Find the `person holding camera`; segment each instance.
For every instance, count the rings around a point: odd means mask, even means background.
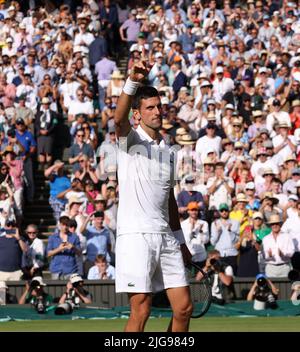
[[[51,261],[50,266],[51,275],[53,280],[62,279],[69,279],[72,274],[77,272],[78,268],[76,257],[81,255],[80,241],[78,236],[76,234],[69,231],[69,225],[70,221],[69,217],[65,216],[61,216],[59,220],[59,232],[54,233],[49,239],[47,249],[47,257],[50,258],[52,257]]]
[[[239,241],[240,226],[238,222],[229,218],[229,214],[230,210],[228,205],[226,203],[222,203],[219,207],[220,219],[216,219],[212,224],[211,229],[211,237],[210,241],[213,246],[220,252],[221,258],[226,263],[231,266],[235,274],[237,270],[237,259],[238,251],[235,245]]]
[[[43,288],[47,285],[43,282],[43,278],[40,276],[35,276],[30,283],[26,281],[25,285],[25,289],[23,293],[18,302],[19,305],[26,304],[30,304],[34,306],[38,313],[44,313],[46,312],[46,308],[53,302],[53,297],[45,292]]]
[[[0,228],[0,281],[6,281],[11,280],[16,281],[20,280],[22,274],[21,267],[22,253],[27,250],[26,244],[21,236],[15,222],[13,221],[7,220],[4,228]]]
[[[207,273],[211,277],[212,289],[212,296],[213,302],[220,305],[224,305],[228,300],[234,298],[233,279],[233,268],[229,265],[223,261],[218,250],[211,250],[208,255],[203,271]],[[199,281],[202,279],[202,275],[200,271],[196,276],[196,280]]]
[[[92,303],[92,297],[90,293],[86,290],[83,288],[84,282],[82,278],[79,274],[75,273],[70,276],[70,280],[68,282],[66,286],[66,291],[61,297],[59,301],[59,304],[70,303],[72,306],[72,308],[78,308],[80,305],[80,303],[88,304]]]
[[[247,296],[247,301],[251,301],[254,300],[254,309],[259,310],[267,308],[271,308],[274,309],[278,307],[276,301],[278,296],[279,290],[272,282],[272,281],[268,279],[266,275],[260,273],[256,277],[256,279],[251,288]]]

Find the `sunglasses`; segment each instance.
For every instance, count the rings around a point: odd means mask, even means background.
[[[81,163],[85,162],[85,160],[79,160],[79,163]]]
[[[219,211],[221,212],[229,212],[229,210],[223,209],[221,210]]]
[[[27,234],[37,234],[37,231],[27,231]]]

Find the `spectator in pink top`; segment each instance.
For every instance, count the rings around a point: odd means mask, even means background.
[[[3,104],[5,108],[12,107],[14,103],[16,95],[16,88],[14,84],[8,84],[6,75],[3,73],[1,73],[0,76],[0,100]]]

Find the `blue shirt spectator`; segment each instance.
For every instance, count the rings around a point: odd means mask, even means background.
[[[76,256],[76,252],[75,248],[80,252],[80,242],[79,237],[75,234],[67,232],[67,242],[64,242],[61,237],[59,232],[57,232],[50,236],[47,247],[47,254],[49,258],[49,251],[58,250],[60,246],[66,243],[71,245],[69,247],[73,246],[73,248],[67,248],[60,251],[54,254],[50,264],[50,270],[52,274],[65,275],[69,275],[73,273],[76,273],[78,269],[77,265]]]

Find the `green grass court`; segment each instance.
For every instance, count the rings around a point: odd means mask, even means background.
[[[190,331],[193,332],[280,332],[300,332],[300,317],[211,317],[205,317],[198,319],[193,319],[191,322]],[[108,319],[106,320],[57,320],[47,321],[43,320],[39,321],[5,322],[0,322],[0,332],[118,332],[122,331],[127,319]],[[148,321],[146,332],[164,332],[168,326],[169,318],[153,318]]]

